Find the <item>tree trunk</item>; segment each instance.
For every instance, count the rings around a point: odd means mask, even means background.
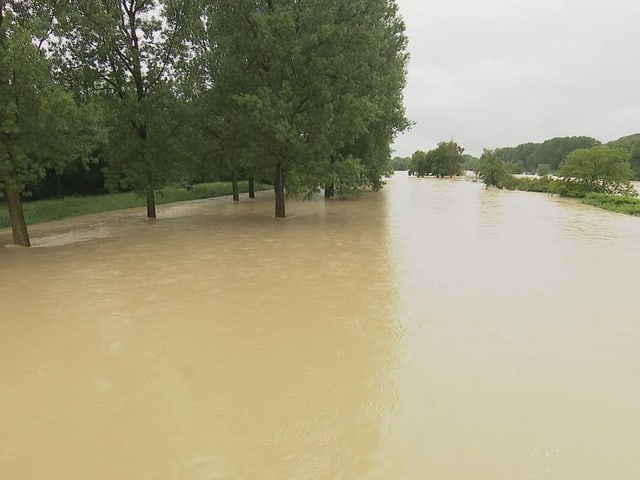
[[[237,170],[234,168],[231,173],[232,173],[232,183],[233,201],[238,202],[239,202],[239,196],[238,179]]]
[[[249,198],[254,199],[255,199],[255,182],[253,177],[250,177],[248,181],[249,197]]]
[[[328,185],[325,185],[324,194],[324,198],[327,199],[332,198],[335,194],[335,186],[332,184]]]
[[[275,202],[275,214],[276,218],[285,218],[285,208],[284,185],[284,177],[283,173],[282,164],[278,163],[276,167],[275,174],[274,182]]]
[[[151,218],[155,219],[156,217],[156,209],[155,194],[153,189],[149,189],[146,194],[147,216],[147,218]]]
[[[23,210],[20,191],[8,183],[6,185],[5,192],[7,200],[8,209],[13,236],[13,240],[14,244],[27,247],[31,246]]]

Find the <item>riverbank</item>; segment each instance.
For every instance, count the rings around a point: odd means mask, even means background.
[[[27,224],[29,225],[78,216],[145,206],[145,199],[136,193],[128,192],[102,195],[88,196],[67,197],[60,199],[49,199],[30,202],[25,200],[23,207]],[[232,182],[213,182],[194,185],[189,191],[185,187],[169,186],[157,192],[156,199],[156,204],[162,204],[216,197],[232,195]],[[0,228],[8,228],[10,224],[6,203],[0,201]],[[243,181],[239,183],[240,193],[248,193],[248,181]],[[264,184],[256,184],[256,191],[269,189],[271,186]]]
[[[635,197],[615,195],[611,195],[599,193],[588,193],[583,200],[583,203],[619,213],[622,213],[632,215],[640,215],[640,199]]]
[[[568,181],[550,176],[543,177],[524,175],[513,175],[503,186],[508,189],[522,191],[547,193],[566,197],[579,199],[582,203],[618,213],[633,215],[640,215],[640,182],[631,182],[627,184],[620,184],[618,194],[594,192],[592,186],[586,183]]]

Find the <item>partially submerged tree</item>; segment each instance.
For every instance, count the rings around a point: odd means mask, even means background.
[[[412,154],[411,159],[408,170],[409,170],[409,175],[414,175],[420,177],[431,175],[433,171],[432,167],[433,155],[430,156],[427,152],[421,150],[417,150]]]
[[[210,94],[222,98],[214,103],[223,107],[211,114],[232,119],[226,124],[244,133],[244,150],[252,153],[247,166],[254,172],[272,171],[276,217],[285,217],[285,184],[289,192],[306,194],[324,186],[344,192],[366,184],[379,187],[381,175],[387,172],[391,141],[396,132],[407,127],[402,104],[406,41],[395,3],[384,0],[328,1],[311,0],[304,2],[292,0],[263,1],[237,0],[214,0],[207,5],[206,24],[210,75],[214,80]]]
[[[630,188],[629,181],[632,177],[632,172],[629,162],[630,153],[622,148],[613,148],[601,145],[590,148],[579,149],[569,153],[558,169],[558,175],[566,178],[585,183],[604,193],[628,193],[635,190]]]
[[[59,3],[33,0],[0,0],[0,182],[4,186],[15,245],[30,246],[30,240],[22,206],[22,195],[27,184],[41,178],[46,168],[60,170],[69,162],[79,157],[86,158],[100,135],[99,114],[90,106],[78,107],[72,96],[55,81],[51,72],[51,63],[44,49],[57,14],[55,8]]]
[[[464,148],[460,146],[454,141],[440,142],[436,148],[426,152],[419,150],[413,153],[409,169],[410,174],[414,174],[420,177],[424,176],[433,175],[439,177],[459,175],[462,174],[462,170],[464,158],[463,156]]]
[[[176,158],[164,149],[169,141],[177,144],[177,125],[166,125],[176,116],[171,110],[176,104],[174,79],[177,67],[189,56],[188,40],[192,34],[197,2],[190,0],[70,0],[66,17],[60,23],[58,42],[59,55],[68,71],[73,71],[95,90],[104,93],[105,102],[110,111],[112,123],[109,154],[111,179],[137,191],[146,197],[148,218],[156,218],[155,191],[165,185],[176,173]]]
[[[495,186],[499,188],[503,187],[505,181],[509,176],[505,162],[502,159],[500,152],[496,150],[485,149],[479,160],[478,169],[478,173],[488,189],[489,186]]]

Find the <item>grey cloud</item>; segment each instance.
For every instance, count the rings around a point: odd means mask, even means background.
[[[405,99],[408,115],[417,124],[395,141],[396,154],[407,155],[418,149],[431,149],[439,141],[453,138],[473,154],[479,155],[484,147],[493,148],[567,135],[590,135],[605,141],[640,131],[640,67],[636,64],[640,51],[636,28],[640,17],[640,2],[623,0],[601,1],[538,1],[488,0],[481,2],[470,0],[454,0],[439,3],[416,0],[398,0],[400,11],[406,21],[411,57]]]

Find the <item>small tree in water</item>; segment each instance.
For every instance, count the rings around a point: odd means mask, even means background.
[[[632,177],[632,171],[629,161],[630,155],[627,150],[620,148],[612,148],[605,146],[598,146],[590,148],[576,150],[570,153],[560,165],[558,175],[585,183],[595,190],[613,194],[621,193],[628,194],[636,191],[629,185],[629,181]]]
[[[479,175],[485,184],[487,188],[492,185],[499,188],[503,188],[505,180],[510,176],[507,170],[507,167],[499,151],[497,150],[484,149],[483,153],[479,159],[478,170]]]

